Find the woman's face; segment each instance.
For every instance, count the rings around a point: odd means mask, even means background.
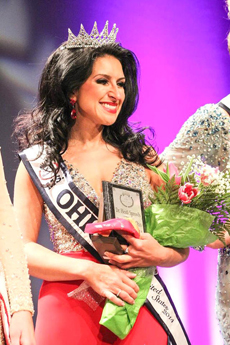
[[[96,125],[103,125],[110,126],[115,122],[118,116],[125,98],[125,93],[124,89],[125,79],[121,63],[118,59],[110,55],[106,55],[96,59],[93,66],[92,73],[83,85],[74,93],[72,98],[76,99],[77,105],[76,109],[77,113],[77,120],[80,121],[83,117]]]

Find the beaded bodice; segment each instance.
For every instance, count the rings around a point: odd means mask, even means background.
[[[186,121],[177,135],[175,140],[166,148],[161,156],[162,159],[168,161],[173,161],[181,169],[187,161],[187,157],[192,155],[201,156],[206,163],[212,166],[219,166],[220,170],[223,170],[226,166],[229,160],[230,144],[230,117],[225,111],[216,104],[208,104],[196,110],[198,111]]]
[[[151,203],[148,196],[154,194],[148,180],[144,167],[138,164],[129,162],[124,159],[121,159],[114,172],[111,182],[119,184],[130,187],[141,189],[143,194],[143,199],[144,207],[148,207]],[[44,208],[44,212],[47,223],[48,223],[51,241],[53,242],[54,247],[54,251],[59,253],[63,252],[76,251],[82,249],[81,245],[78,243],[58,221],[49,209],[45,203]],[[77,168],[70,164],[66,163],[72,177],[73,181],[80,190],[99,208],[99,197],[96,192],[89,183],[84,177],[78,170]]]

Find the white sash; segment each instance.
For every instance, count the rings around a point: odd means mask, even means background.
[[[188,337],[176,309],[169,293],[164,283],[158,274],[154,276],[151,283],[150,288],[147,296],[146,305],[155,317],[160,323],[170,337],[170,341],[172,345],[179,345],[190,344]]]
[[[103,263],[103,261],[94,247],[88,235],[84,233],[85,223],[97,221],[98,209],[76,186],[73,182],[68,170],[63,161],[61,161],[60,168],[54,185],[51,188],[50,183],[53,178],[53,173],[48,172],[41,168],[41,165],[44,160],[44,153],[38,159],[39,150],[39,146],[33,146],[19,154],[33,181],[47,205],[58,220],[77,241],[99,261]],[[169,345],[191,345],[187,335],[166,287],[158,274],[153,276],[149,292],[146,301],[146,305],[150,311],[163,327],[169,337]]]
[[[226,112],[230,114],[230,94],[228,95],[222,99],[221,100],[219,103],[219,106],[223,108]]]
[[[59,171],[56,177],[55,185],[51,188],[51,183],[53,180],[53,172],[42,169],[41,166],[44,160],[44,154],[37,158],[40,152],[40,146],[34,146],[18,154],[22,160],[34,183],[46,204],[58,220],[75,239],[100,262],[104,262],[94,247],[88,234],[84,233],[85,223],[97,221],[98,217],[98,209],[74,184],[67,168],[63,161],[61,162]]]

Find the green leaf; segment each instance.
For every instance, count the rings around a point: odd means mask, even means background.
[[[166,182],[168,182],[169,178],[167,174],[153,166],[149,165],[147,165],[149,169],[153,171],[158,175]]]
[[[162,186],[158,188],[157,192],[154,192],[155,200],[154,199],[154,204],[168,204],[169,202],[168,196],[166,191],[164,190],[164,186],[163,188]]]
[[[182,175],[183,180],[186,181],[187,178],[191,170],[191,167],[193,163],[194,158],[192,158],[186,169],[185,173]]]
[[[228,233],[230,236],[230,219],[229,219],[225,222],[224,227],[224,228]]]
[[[170,175],[168,162],[167,161],[166,169],[166,173],[169,178],[170,178]]]

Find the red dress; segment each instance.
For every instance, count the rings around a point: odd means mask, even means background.
[[[68,297],[67,294],[77,288],[83,281],[79,281],[49,282],[45,281],[41,288],[38,304],[38,313],[36,325],[36,345],[105,345],[109,344],[122,345],[167,345],[167,335],[162,327],[145,306],[141,308],[135,324],[133,328],[125,339],[121,340],[106,328],[99,324],[104,304],[104,300],[94,312],[89,305],[83,301]],[[68,256],[88,259],[96,261],[90,254],[83,251],[69,253]]]

